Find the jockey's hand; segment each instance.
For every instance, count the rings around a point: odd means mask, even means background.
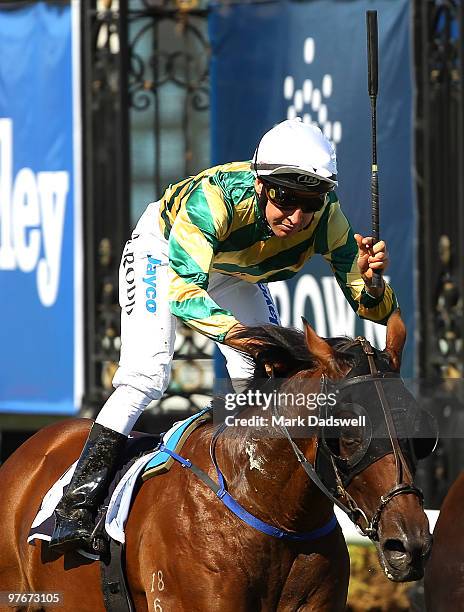
[[[384,288],[384,281],[381,288],[373,288],[372,283],[373,271],[377,271],[383,274],[387,269],[389,262],[389,256],[385,242],[382,240],[373,245],[373,237],[364,237],[359,234],[355,234],[354,237],[358,246],[358,257],[357,261],[358,267],[363,279],[368,292],[375,297],[379,297],[383,294]]]

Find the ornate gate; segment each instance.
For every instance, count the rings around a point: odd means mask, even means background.
[[[111,391],[111,380],[117,364],[120,340],[117,278],[120,254],[139,213],[148,203],[161,195],[163,186],[194,173],[209,161],[201,145],[208,142],[209,109],[209,48],[205,33],[207,12],[196,0],[180,0],[176,3],[151,0],[116,1],[112,0],[83,0],[82,5],[82,21],[84,134],[86,333],[86,396],[84,400],[84,414],[95,415]],[[170,405],[188,412],[197,408],[192,394],[200,394],[198,401],[204,403],[203,395],[210,390],[211,348],[209,343],[183,327],[180,331],[175,355],[182,367],[174,365],[170,391],[162,403],[165,410]],[[169,149],[174,143],[177,152],[169,158]],[[173,405],[169,396],[175,393],[178,397]]]

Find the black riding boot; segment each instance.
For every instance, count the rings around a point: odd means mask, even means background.
[[[77,464],[69,486],[55,510],[55,528],[48,546],[61,552],[78,547],[90,548],[91,542],[91,537],[94,527],[94,519],[99,506],[105,498],[110,480],[115,473],[117,460],[127,438],[123,435],[94,422]]]

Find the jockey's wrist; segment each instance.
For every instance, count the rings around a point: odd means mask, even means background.
[[[378,287],[372,287],[371,282],[373,281],[370,279],[368,280],[364,279],[364,285],[365,283],[364,291],[367,295],[372,298],[377,300],[383,297],[385,290],[385,282],[382,277],[382,286],[377,288]]]

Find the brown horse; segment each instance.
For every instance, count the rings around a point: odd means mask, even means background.
[[[226,508],[209,488],[188,470],[175,463],[169,472],[145,482],[134,499],[126,527],[126,564],[129,589],[137,611],[177,612],[344,611],[349,577],[349,557],[342,532],[338,525],[324,537],[302,542],[273,537],[251,527]],[[33,547],[26,542],[28,532],[45,492],[78,456],[89,428],[89,421],[77,420],[44,428],[31,438],[0,467],[0,510],[3,526],[0,533],[0,592],[61,592],[65,611],[96,612],[104,610],[98,562],[85,561],[68,552],[64,557],[50,552],[45,542]],[[333,514],[333,502],[309,476],[318,451],[318,432],[294,437],[293,443],[283,435],[260,435],[256,428],[244,425],[222,433],[216,441],[216,459],[226,479],[229,493],[256,518],[289,533],[310,532],[327,524]],[[411,473],[405,463],[408,458],[393,442],[388,452],[375,456],[351,477],[346,489],[338,472],[337,503],[343,503],[360,526],[376,541],[381,563],[389,579],[400,581],[420,579],[430,546],[428,523],[419,493],[412,485]],[[404,327],[399,316],[392,316],[387,327],[387,351],[366,354],[359,341],[324,341],[307,325],[304,333],[271,326],[250,329],[249,347],[259,358],[260,368],[281,377],[282,389],[287,392],[329,379],[341,379],[350,375],[355,362],[371,369],[381,361],[388,372],[398,369],[405,337]],[[216,474],[210,459],[210,443],[218,425],[207,424],[192,432],[181,453],[215,480]],[[359,447],[358,435],[347,434],[339,445],[337,462],[348,460]],[[47,605],[21,606],[21,610],[48,610]]]
[[[434,531],[434,542],[430,559],[426,570],[424,583],[425,589],[426,609],[432,612],[454,612],[464,609],[464,473],[463,471],[450,488],[442,505]]]

